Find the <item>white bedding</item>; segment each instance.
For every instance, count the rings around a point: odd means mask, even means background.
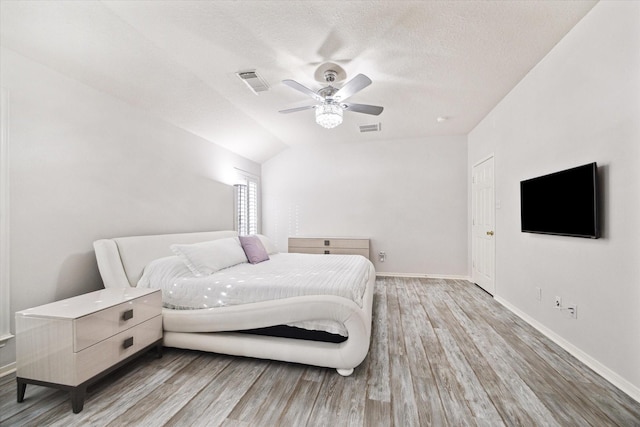
[[[164,307],[172,309],[205,309],[300,296],[319,295],[334,295],[350,299],[362,307],[365,290],[369,279],[370,263],[365,257],[350,255],[319,255],[279,253],[270,255],[270,260],[256,264],[244,263],[233,266],[203,277],[196,277],[178,257],[168,257],[157,260],[148,265],[137,287],[148,287],[162,290]],[[318,320],[300,322],[289,325],[307,329],[320,330],[347,336],[345,326],[332,321]]]

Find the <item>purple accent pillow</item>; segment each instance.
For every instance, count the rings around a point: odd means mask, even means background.
[[[248,259],[251,264],[256,264],[270,259],[259,237],[253,235],[251,236],[239,236],[240,242],[243,249]]]

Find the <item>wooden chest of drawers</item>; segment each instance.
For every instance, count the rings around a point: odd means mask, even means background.
[[[365,256],[369,260],[369,239],[365,238],[337,237],[290,237],[288,240],[288,252],[293,253],[326,254],[352,254]]]
[[[17,375],[19,402],[23,401],[27,383],[54,387],[70,391],[73,411],[77,413],[82,410],[87,385],[151,347],[157,346],[159,351],[162,338],[161,294],[159,290],[131,288],[127,289],[106,289],[22,311],[16,313]]]

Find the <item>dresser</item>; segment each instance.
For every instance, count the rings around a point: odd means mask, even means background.
[[[162,301],[160,290],[130,288],[126,289],[105,289],[18,312],[16,313],[17,401],[23,402],[27,384],[46,386],[69,391],[73,413],[82,411],[88,385],[116,369],[147,350],[155,347],[160,357],[162,334]]]
[[[289,237],[288,242],[288,252],[293,253],[324,254],[346,254],[361,255],[369,259],[369,238],[341,237]]]

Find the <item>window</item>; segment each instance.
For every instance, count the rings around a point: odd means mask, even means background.
[[[241,175],[240,183],[235,185],[236,193],[236,229],[240,235],[248,235],[259,233],[258,227],[259,219],[258,221],[259,200],[258,202],[259,186],[257,177],[246,174]]]

